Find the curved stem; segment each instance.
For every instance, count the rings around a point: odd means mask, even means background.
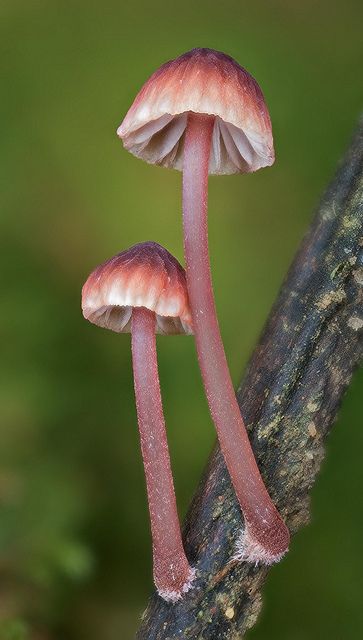
[[[237,556],[244,559],[268,563],[276,561],[286,552],[289,542],[289,532],[268,494],[258,469],[236,398],[230,375],[217,319],[211,276],[208,246],[207,213],[208,169],[214,120],[214,116],[206,116],[189,113],[184,146],[183,199],[184,244],[187,280],[199,362],[210,411],[216,427],[221,448],[234,488],[245,518],[245,533],[239,545]]]
[[[151,527],[153,551],[153,567],[154,581],[160,595],[167,600],[176,601],[189,589],[194,573],[190,567],[184,551],[178,516],[164,419],[160,389],[157,361],[155,329],[155,313],[144,308],[134,308],[132,314],[132,354],[136,403],[141,445],[146,481]]]

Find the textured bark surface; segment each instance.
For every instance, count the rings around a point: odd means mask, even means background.
[[[254,451],[269,492],[293,533],[309,521],[309,491],[314,482],[324,455],[324,441],[335,419],[340,402],[355,368],[363,356],[363,122],[360,127],[342,164],[319,206],[317,214],[290,269],[237,393],[239,403],[248,426]],[[212,455],[187,517],[184,534],[187,554],[198,573],[196,587],[177,605],[169,605],[154,594],[143,616],[137,639],[142,640],[171,640],[182,638],[186,640],[238,640],[256,622],[261,606],[260,590],[268,572],[267,568],[231,562],[237,537],[244,524],[220,452],[216,450]]]

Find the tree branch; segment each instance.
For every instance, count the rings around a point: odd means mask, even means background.
[[[237,394],[241,409],[248,425],[253,448],[269,491],[293,534],[309,521],[309,491],[319,470],[324,454],[324,441],[334,421],[342,397],[363,354],[363,121],[343,162],[321,202],[316,216],[289,271]],[[236,640],[256,622],[261,605],[260,591],[269,569],[231,561],[237,536],[243,526],[242,518],[220,453],[217,449],[212,455],[187,517],[185,528],[185,543],[188,556],[198,572],[196,587],[177,605],[169,605],[153,594],[137,635],[139,640],[172,640],[177,639]]]

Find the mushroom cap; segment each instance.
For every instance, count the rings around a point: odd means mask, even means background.
[[[144,307],[154,312],[156,316],[156,332],[163,334],[193,334],[192,323],[187,290],[185,271],[178,261],[162,246],[154,242],[144,242],[135,245],[115,256],[99,266],[91,273],[82,289],[82,311],[85,318],[96,325],[121,333],[131,331],[131,319],[133,307]]]
[[[188,112],[215,116],[209,167],[209,174],[226,174],[252,172],[260,168],[272,165],[274,161],[274,151],[270,116],[261,89],[253,77],[232,58],[225,54],[211,49],[196,48],[162,65],[145,83],[131,106],[117,132],[127,150],[150,163],[183,170],[183,140],[187,122]]]

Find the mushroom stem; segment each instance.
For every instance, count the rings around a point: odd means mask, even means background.
[[[236,558],[269,564],[279,560],[287,550],[289,542],[289,532],[267,492],[258,468],[236,398],[230,375],[217,319],[211,276],[208,246],[207,214],[208,170],[214,122],[214,116],[189,113],[184,145],[183,174],[183,209],[184,243],[187,282],[199,363],[210,411],[216,427],[221,449],[245,520],[245,529],[237,544]]]
[[[132,310],[132,355],[136,403],[142,455],[145,473],[152,534],[154,582],[160,596],[169,601],[175,602],[190,588],[194,573],[187,560],[183,547],[177,509],[162,404],[158,372],[155,329],[155,313],[143,307],[139,307]]]

